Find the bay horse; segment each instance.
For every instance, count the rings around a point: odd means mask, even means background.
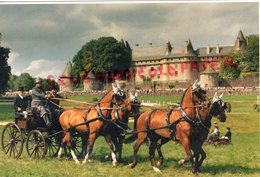
[[[221,100],[222,94],[218,97],[216,92],[211,103],[211,101],[210,101],[206,104],[196,108],[196,124],[194,133],[191,135],[190,142],[190,146],[193,152],[193,158],[195,158],[195,167],[198,171],[201,165],[206,157],[206,154],[202,147],[202,146],[204,142],[207,138],[211,125],[211,121],[212,117],[217,117],[221,123],[226,121],[226,116],[225,111],[227,107],[226,103]],[[161,150],[161,146],[167,142],[171,140],[170,139],[166,139],[162,140],[162,139],[158,142],[157,147],[157,151],[159,155],[160,162],[157,164],[162,165],[163,163],[163,156]],[[179,165],[183,165],[184,163],[188,162],[189,159],[182,159],[179,161]]]
[[[105,125],[106,125],[105,121],[109,119],[110,117],[113,106],[120,106],[125,99],[125,95],[119,87],[112,84],[113,89],[108,92],[101,98],[96,107],[92,106],[87,110],[73,109],[66,110],[59,116],[59,121],[62,127],[65,132],[65,135],[62,141],[62,145],[60,149],[58,155],[59,159],[62,152],[63,147],[67,146],[69,149],[73,158],[76,163],[80,163],[77,157],[74,152],[72,145],[71,138],[71,134],[76,131],[82,134],[88,134],[89,138],[88,137],[89,142],[88,145],[87,154],[83,163],[84,163],[88,160],[92,153],[95,140],[98,136],[102,135],[102,131]],[[112,154],[113,160],[113,164],[117,163],[115,156],[115,152],[111,142],[111,136],[105,136],[106,141],[110,148]]]
[[[112,126],[107,127],[107,131],[111,134],[113,144],[115,145],[116,150],[115,150],[118,155],[118,161],[122,163],[122,149],[125,136],[126,133],[130,132],[130,128],[128,126],[129,116],[133,116],[135,120],[140,114],[139,107],[140,109],[140,103],[138,100],[137,93],[133,94],[130,91],[130,96],[125,99],[120,107],[120,109],[113,109],[111,113],[111,120],[114,122],[110,125]],[[108,154],[105,158],[109,158]]]
[[[192,172],[197,176],[197,171],[194,164],[190,147],[190,137],[193,131],[192,127],[193,121],[192,119],[195,117],[197,105],[206,100],[207,98],[205,90],[200,87],[196,80],[195,83],[187,88],[184,93],[181,101],[180,108],[172,110],[169,114],[167,111],[157,110],[147,111],[141,114],[137,121],[137,140],[134,146],[134,157],[133,161],[130,165],[131,169],[135,167],[137,163],[137,154],[140,147],[145,140],[149,140],[150,142],[149,151],[151,163],[154,171],[161,172],[156,165],[154,157],[155,151],[157,147],[157,143],[159,139],[175,139],[181,142],[183,146],[186,153],[186,158],[191,162]]]

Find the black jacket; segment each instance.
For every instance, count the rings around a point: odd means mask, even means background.
[[[26,109],[28,105],[28,101],[26,97],[23,97],[23,99],[18,95],[17,95],[14,100],[14,106],[15,112],[19,112],[26,111]],[[22,108],[21,109],[21,111],[18,111],[18,107]]]

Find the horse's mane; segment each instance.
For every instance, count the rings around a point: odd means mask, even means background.
[[[100,100],[100,101],[110,93],[112,89],[110,89]]]
[[[183,100],[186,94],[186,93],[190,87],[190,85],[185,91],[182,97],[180,104],[180,106],[182,106]]]

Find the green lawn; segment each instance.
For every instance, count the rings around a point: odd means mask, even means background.
[[[193,176],[190,170],[189,164],[182,167],[178,167],[178,160],[185,156],[182,146],[171,142],[162,147],[165,158],[165,162],[161,169],[163,174],[156,174],[151,167],[148,152],[148,148],[145,144],[141,147],[138,155],[139,162],[135,169],[130,169],[127,165],[132,161],[133,143],[124,145],[123,153],[124,163],[116,167],[112,167],[111,162],[103,159],[108,151],[108,147],[105,143],[104,138],[100,137],[95,143],[94,152],[94,162],[83,165],[77,165],[70,159],[63,158],[59,161],[48,157],[44,160],[28,160],[25,150],[20,160],[16,160],[6,157],[0,150],[0,175],[5,177],[22,176],[40,176],[63,177],[71,176],[75,177],[92,176],[165,176]],[[200,172],[201,176],[207,176],[242,177],[246,176],[251,177],[256,177],[260,176],[260,162],[259,113],[253,110],[253,105],[257,103],[257,99],[256,95],[241,95],[237,96],[224,96],[224,100],[232,103],[232,112],[227,114],[227,121],[223,123],[218,122],[221,134],[223,134],[227,126],[231,126],[232,136],[232,145],[217,147],[209,145],[205,146],[207,157]],[[4,117],[11,117],[12,113],[12,104],[0,104],[0,118],[2,121]],[[173,101],[171,97],[141,97],[140,100],[156,100]],[[73,97],[71,99],[91,101],[93,98]],[[175,103],[181,98],[176,98]],[[0,132],[2,132],[2,128],[0,125]],[[213,121],[217,121],[214,117]]]

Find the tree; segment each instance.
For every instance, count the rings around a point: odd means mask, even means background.
[[[130,67],[131,61],[131,52],[130,48],[125,45],[124,41],[118,42],[115,38],[111,37],[102,37],[97,40],[92,40],[86,43],[78,53],[74,56],[73,60],[74,66],[73,64],[72,72],[74,76],[83,76],[87,72],[91,70],[95,73],[100,73],[105,74],[105,72],[113,72],[119,71],[123,72]]]
[[[220,70],[219,75],[221,78],[239,78],[240,74],[240,69],[236,67],[235,67],[232,65],[226,65],[225,67],[224,62],[221,62],[220,66]]]
[[[241,73],[255,72],[259,73],[259,36],[257,35],[251,35],[247,37],[248,41],[248,45],[245,51],[233,51],[228,55],[230,56],[223,61],[220,66],[220,71],[219,73],[220,77],[236,78],[240,78],[239,77]]]
[[[246,50],[243,54],[242,57],[238,58],[240,64],[239,65],[240,68],[242,72],[259,72],[259,36],[257,35],[251,35],[247,37],[248,39],[248,45]]]
[[[34,82],[35,84],[34,78],[31,77],[29,73],[23,73],[15,79],[13,83],[14,83],[14,90],[16,90],[21,86],[23,86],[26,91],[31,90],[34,86]]]
[[[5,48],[0,46],[0,94],[3,94],[6,90],[8,86],[8,81],[10,77],[11,73],[11,68],[8,64],[8,61],[10,50],[9,48]]]
[[[8,81],[8,89],[12,91],[15,91],[14,84],[15,79],[16,80],[18,76],[14,75],[11,75]]]

